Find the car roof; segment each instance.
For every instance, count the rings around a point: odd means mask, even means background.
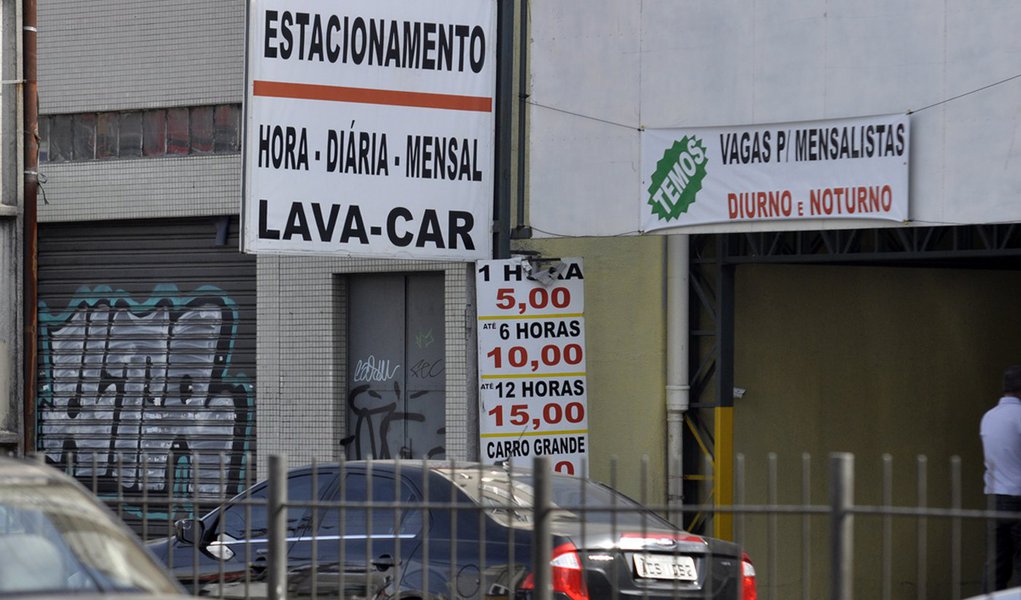
[[[371,465],[383,468],[396,468],[399,464],[402,469],[411,468],[420,468],[424,465],[427,468],[431,469],[439,467],[473,468],[477,469],[498,468],[503,468],[497,465],[490,465],[478,462],[454,459],[455,460],[433,459],[405,459],[366,459],[335,461],[321,461],[315,464],[319,466],[329,466],[336,467],[342,465],[349,467],[363,467]],[[304,464],[299,468],[304,468],[314,466],[311,464]],[[520,467],[515,467],[515,470],[520,470]]]
[[[33,488],[40,490],[47,488],[59,487],[73,492],[76,502],[85,502],[92,508],[112,515],[108,508],[94,496],[92,492],[74,478],[64,473],[54,466],[42,462],[33,458],[0,456],[0,488]],[[41,491],[33,493],[46,493]]]
[[[0,477],[12,484],[19,478],[30,478],[37,483],[44,481],[48,483],[57,481],[71,479],[55,469],[34,459],[5,456],[0,456]]]
[[[338,462],[320,462],[290,467],[288,473],[310,472],[316,469],[323,471],[334,471],[341,470],[364,471],[368,470],[393,473],[399,472],[413,474],[425,471],[442,474],[460,471],[467,472],[471,471],[489,474],[495,476],[499,474],[512,474],[516,476],[529,476],[533,471],[528,468],[497,465],[490,465],[478,462],[458,460],[426,460],[404,459],[371,459],[369,460],[350,460]],[[554,477],[560,474],[553,473]]]

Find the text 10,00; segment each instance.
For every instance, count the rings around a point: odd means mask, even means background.
[[[530,360],[527,348],[520,346],[513,346],[506,349],[506,361],[508,366],[512,368],[521,368],[529,365],[533,372],[541,366],[553,367],[563,363],[570,365],[579,365],[583,359],[583,351],[580,344],[570,343],[562,348],[554,344],[548,344],[542,347],[539,359]],[[492,359],[494,368],[499,369],[504,367],[504,347],[497,346],[485,355]]]

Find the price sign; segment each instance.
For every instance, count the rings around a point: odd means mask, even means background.
[[[476,274],[478,315],[481,456],[483,461],[490,464],[506,461],[515,464],[530,464],[533,456],[548,456],[554,469],[563,473],[581,475],[588,445],[584,325],[584,278],[581,258],[561,259],[532,265],[523,257],[504,260],[478,261]]]

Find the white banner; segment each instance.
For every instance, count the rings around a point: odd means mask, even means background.
[[[563,259],[556,262],[552,271],[544,262],[542,271],[532,270],[528,260],[514,259],[478,261],[477,282],[480,406],[480,437],[482,461],[488,464],[503,463],[529,465],[535,456],[548,455],[554,471],[585,476],[588,439],[585,352],[584,279],[581,258]]]
[[[903,114],[862,118],[735,127],[644,130],[641,135],[641,176],[640,231],[645,232],[699,224],[824,219],[875,219],[901,221],[908,220],[909,117]]]
[[[491,0],[249,0],[247,64],[242,251],[256,253],[313,253],[374,257],[471,260],[490,257],[494,167],[494,104],[496,61],[496,3]]]

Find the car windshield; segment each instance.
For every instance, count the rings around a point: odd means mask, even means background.
[[[46,477],[28,477],[4,480],[0,485],[0,596],[30,593],[144,592],[175,593],[178,589],[128,533],[120,529],[101,508],[79,490]]]
[[[583,478],[560,475],[551,475],[551,501],[554,507],[553,520],[559,522],[583,521],[587,524],[601,524],[630,529],[656,527],[675,528],[672,524],[650,510],[626,496],[602,484]],[[480,468],[437,469],[440,473],[451,480],[473,501],[486,508],[490,516],[505,525],[519,527],[531,527],[534,501],[533,478],[531,472],[517,471],[509,472],[498,468]]]

